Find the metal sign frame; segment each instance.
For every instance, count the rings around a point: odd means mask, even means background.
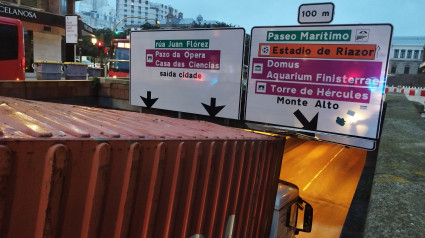
[[[254,27],[251,32],[250,65],[246,110],[246,122],[263,123],[267,125],[307,133],[315,133],[363,139],[367,141],[378,139],[381,127],[382,113],[386,77],[393,27],[389,24],[350,24],[346,25],[326,25],[259,27]],[[308,31],[323,39],[325,32],[343,34],[349,32],[349,40],[346,36],[344,41],[323,41],[316,39],[309,41],[299,41],[299,33]],[[347,68],[358,76],[348,76],[352,85],[334,84],[322,80],[330,76],[330,80],[336,81],[335,77],[341,76],[338,80],[342,80],[342,75],[346,75]],[[352,99],[343,102],[334,97],[326,97],[327,90],[341,94],[338,90],[352,93]],[[281,79],[277,73],[287,76],[315,75],[317,82],[309,81],[302,82],[289,79]],[[342,54],[349,52],[356,54],[357,49],[362,55],[363,49],[366,56],[360,59],[345,57],[335,58],[337,49]],[[352,81],[351,78],[366,78],[367,74],[372,77],[368,80],[369,86]],[[369,117],[359,122],[352,121],[348,122],[348,117],[353,119],[360,115],[365,115]],[[294,51],[290,57],[283,57],[285,50]],[[277,41],[265,41],[268,37],[277,37]],[[305,57],[306,52],[300,52],[307,49],[311,50],[309,55]],[[318,104],[320,100],[320,110],[316,110],[314,103]],[[260,70],[259,66],[264,66],[264,72],[254,70]],[[269,50],[267,57],[261,52]],[[385,33],[379,37],[376,32]],[[373,51],[373,57],[366,54]],[[322,73],[321,79],[317,79],[319,73]],[[316,85],[321,85],[320,92]],[[326,123],[321,118],[327,118]],[[275,91],[270,93],[273,86]],[[366,31],[357,31],[364,28]],[[318,97],[319,93],[324,96]],[[277,67],[288,67],[283,69]]]
[[[244,28],[215,28],[213,29],[165,30],[133,31],[130,38],[131,43],[130,68],[130,104],[149,108],[153,108],[232,119],[240,119],[240,104],[244,46],[245,32]]]

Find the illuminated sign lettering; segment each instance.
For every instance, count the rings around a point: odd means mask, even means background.
[[[120,48],[130,48],[130,43],[126,42],[118,42],[117,47]]]
[[[28,18],[37,19],[37,16],[35,12],[30,11],[22,9],[17,9],[5,6],[1,6],[0,4],[0,13],[4,13],[17,16],[22,16]]]
[[[190,39],[186,40],[155,40],[155,48],[209,48],[210,44],[208,39],[195,40],[193,39]]]
[[[311,30],[309,31],[267,31],[267,41],[351,41],[351,30]]]

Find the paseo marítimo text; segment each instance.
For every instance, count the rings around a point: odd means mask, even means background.
[[[319,41],[323,40],[328,41],[330,40],[334,41],[349,40],[351,35],[347,32],[342,32],[344,33],[338,32],[326,31],[318,32],[318,33],[307,31],[301,31],[300,34],[285,32],[287,33],[278,33],[271,31],[269,31],[267,36],[267,40],[284,41],[294,41],[298,40],[303,41],[307,40],[312,41]]]

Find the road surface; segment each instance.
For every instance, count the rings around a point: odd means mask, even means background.
[[[347,214],[365,163],[366,155],[366,151],[361,149],[349,148],[339,145],[329,143],[312,141],[305,141],[305,142],[290,150],[284,153],[280,175],[280,179],[296,184],[300,190],[300,196],[311,204],[314,210],[313,221],[312,233],[302,233],[297,237],[322,238],[339,238]]]

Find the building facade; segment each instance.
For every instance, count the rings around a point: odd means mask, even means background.
[[[205,25],[212,25],[221,23],[215,20],[204,20],[202,16],[198,15],[197,19],[191,18],[184,18],[183,13],[172,7],[172,6],[146,0],[116,0],[116,6],[111,6],[104,0],[84,0],[76,4],[76,11],[82,18],[83,22],[97,29],[107,28],[112,29],[116,28],[118,31],[122,31],[126,29],[140,30],[144,24],[148,23],[155,26],[158,21],[161,28],[181,28],[192,27],[196,25],[200,26]]]
[[[105,0],[84,0],[77,4],[76,12],[82,17],[83,22],[97,29],[107,28],[112,29],[117,25],[117,30],[122,31],[125,29],[131,28],[136,29],[147,23],[155,25],[157,20],[160,22],[161,26],[167,24],[173,24],[183,19],[183,13],[172,7],[172,6],[146,0],[116,0],[116,6],[110,6]]]
[[[196,19],[190,18],[183,18],[183,14],[177,15],[179,16],[174,15],[170,12],[166,17],[166,18],[161,20],[160,23],[160,27],[163,28],[181,28],[196,27],[196,26],[200,27],[204,25],[213,25],[221,23],[215,20],[204,20],[202,16],[198,15]]]
[[[390,74],[416,74],[421,73],[419,69],[424,57],[425,37],[413,36],[403,36],[401,37],[393,36],[390,52],[390,62],[388,72]]]
[[[23,22],[24,30],[25,58],[26,72],[33,72],[32,63],[38,60],[63,62],[68,61],[74,61],[75,53],[75,48],[74,44],[66,44],[65,15],[74,15],[75,0],[30,0],[26,1],[22,0],[2,0],[0,3],[0,16],[18,19]],[[85,29],[90,31],[90,27],[85,25]]]
[[[116,0],[116,15],[118,20],[124,19],[122,23],[123,25],[118,26],[117,29],[122,29],[122,27],[139,27],[147,23],[154,25],[156,24],[155,20],[162,21],[167,19],[167,15],[171,14],[180,18],[183,18],[183,13],[169,5],[166,5],[159,3],[152,2],[148,0]]]
[[[110,6],[107,1],[101,0],[85,0],[77,3],[76,6],[77,6],[76,11],[81,17],[83,22],[97,29],[109,28],[112,29],[117,22],[116,15],[115,6]]]

